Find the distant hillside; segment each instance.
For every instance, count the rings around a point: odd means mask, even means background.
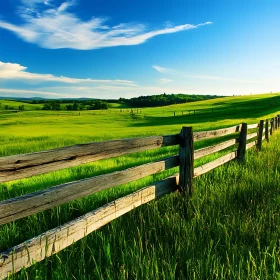
[[[20,110],[33,109],[32,107],[28,106],[23,107],[19,104],[7,104],[3,105],[7,101],[14,103],[15,102],[21,102],[30,105],[37,105],[36,109],[51,110],[68,110],[72,111],[81,110],[96,110],[112,108],[135,108],[156,107],[172,105],[177,104],[181,104],[198,101],[208,100],[217,98],[222,96],[210,95],[197,95],[175,94],[165,94],[146,96],[135,97],[128,99],[124,98],[114,99],[107,99],[85,98],[86,97],[78,98],[72,98],[50,99],[39,97],[26,98],[22,97],[15,97],[11,98],[5,97],[0,97],[0,99],[2,102],[2,108],[9,110],[17,110],[21,106]],[[38,107],[39,104],[43,107]]]
[[[191,102],[200,101],[223,97],[224,96],[210,95],[197,95],[191,94],[193,95],[183,94],[165,94],[164,92],[164,94],[148,96],[142,96],[128,99],[122,98],[119,99],[119,103],[127,104],[131,107],[152,107],[165,106],[169,105],[186,103]]]
[[[16,101],[20,101],[24,102],[25,101],[40,100],[46,100],[45,98],[39,97],[23,98],[25,97],[8,97],[0,96],[0,100],[5,100]]]

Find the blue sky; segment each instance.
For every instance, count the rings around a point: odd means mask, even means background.
[[[276,92],[280,92],[280,0],[163,0],[159,1],[109,0],[4,0],[0,7],[0,96],[9,96],[32,97],[36,96],[53,98],[68,97],[115,98],[166,93],[209,94],[225,95]]]

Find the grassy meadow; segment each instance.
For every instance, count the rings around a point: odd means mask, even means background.
[[[193,126],[194,131],[214,129],[238,124],[244,121],[249,123],[253,123],[262,118],[268,118],[280,113],[280,94],[267,94],[265,95],[259,95],[228,97],[220,98],[204,101],[161,107],[151,108],[139,108],[137,113],[137,109],[133,108],[133,114],[129,108],[116,109],[112,108],[108,110],[98,111],[47,111],[39,110],[43,105],[23,103],[16,102],[18,107],[22,103],[25,107],[25,111],[12,112],[8,110],[4,110],[4,104],[14,106],[15,101],[9,101],[1,100],[2,104],[0,110],[1,139],[0,156],[44,150],[59,147],[82,143],[112,139],[117,139],[153,135],[164,135],[178,133],[183,125],[188,126]],[[195,115],[193,110],[196,110]]]
[[[58,254],[14,275],[9,279],[280,279],[280,206],[279,177],[280,132],[275,132],[268,144],[264,143],[262,152],[258,152],[253,148],[247,152],[246,163],[242,165],[232,162],[195,179],[195,193],[192,199],[188,201],[178,193],[172,194],[134,210],[64,250]],[[133,109],[115,107],[103,111],[59,112],[38,110],[35,103],[25,107],[25,111],[17,112],[0,109],[1,141],[0,156],[4,156],[37,151],[81,143],[153,135],[162,135],[179,133],[182,126],[193,126],[195,131],[221,128],[245,122],[252,123],[280,114],[280,94],[242,96],[230,97],[163,107]],[[48,210],[0,227],[0,252],[86,213],[115,199],[177,172],[177,167],[155,175],[124,185]],[[178,153],[178,147],[167,147],[161,149],[143,152],[101,161],[20,180],[0,184],[0,201],[67,182],[119,170],[164,158]],[[195,143],[196,149],[228,138],[228,136],[215,140],[211,139]],[[196,161],[195,166],[212,160],[222,154],[218,153]],[[12,102],[1,100],[2,104]]]

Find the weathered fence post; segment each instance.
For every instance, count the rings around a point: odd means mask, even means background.
[[[180,134],[180,140],[179,157],[180,161],[179,174],[179,186],[180,190],[190,196],[191,196],[193,192],[193,188],[194,166],[194,155],[193,134],[192,127],[183,127]]]
[[[244,162],[245,158],[246,149],[247,133],[247,123],[242,123],[242,125],[239,137],[237,153],[237,160],[240,162]]]
[[[270,121],[271,128],[270,126],[270,135],[274,134],[273,133],[274,125],[273,123],[274,121],[272,118]]]
[[[174,118],[176,116],[176,112],[174,110]]]
[[[266,119],[265,126],[265,138],[268,143],[269,141],[269,123],[268,119]]]
[[[257,149],[260,150],[261,150],[262,142],[263,131],[264,125],[264,120],[260,120],[259,127],[258,135],[257,144]]]
[[[278,127],[280,127],[280,115],[277,115],[278,121]]]

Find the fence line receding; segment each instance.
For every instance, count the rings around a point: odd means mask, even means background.
[[[127,169],[55,186],[50,188],[0,202],[0,225],[6,224],[31,215],[113,187],[143,178],[174,167],[179,167],[179,173],[116,200],[65,224],[43,233],[0,254],[0,280],[48,257],[62,250],[113,220],[136,208],[161,196],[178,190],[191,197],[193,191],[193,179],[205,173],[234,159],[244,163],[246,150],[255,146],[260,150],[264,139],[268,142],[270,136],[280,125],[280,118],[278,116],[270,120],[262,121],[258,124],[249,124],[244,123],[232,127],[200,132],[193,132],[191,127],[183,127],[180,134],[118,140],[90,143],[55,149],[47,151],[11,156],[0,158],[0,183],[24,178],[103,159],[111,158],[122,155],[170,146],[179,145],[178,155],[172,156],[159,161],[149,163]],[[237,150],[226,154],[210,162],[194,168],[194,160],[232,147],[236,144],[238,145]],[[214,145],[194,150],[194,142],[226,135],[230,135],[234,138]]]

